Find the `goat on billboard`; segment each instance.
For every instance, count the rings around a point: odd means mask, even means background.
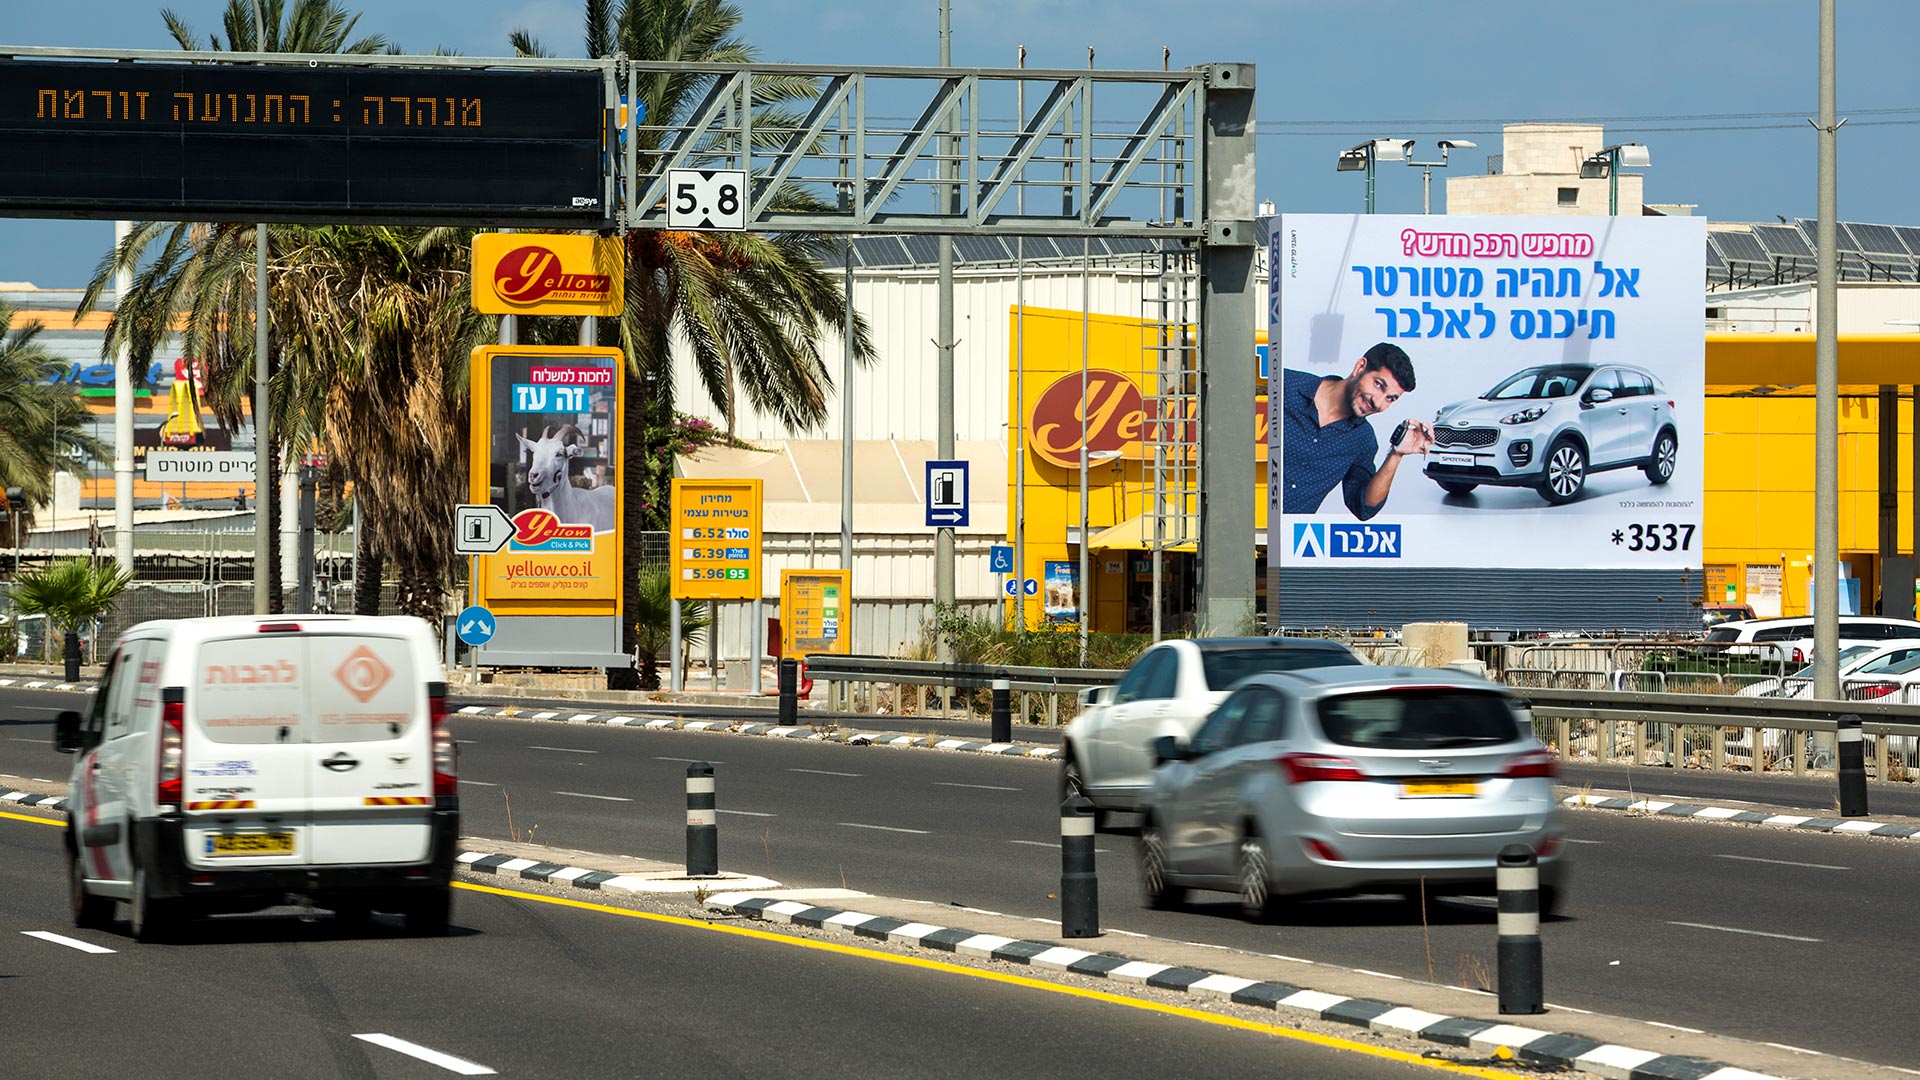
[[[1704,326],[1699,294],[1704,271],[1704,221],[1695,218],[1475,217],[1286,214],[1271,233],[1272,332],[1278,358],[1269,373],[1269,519],[1282,566],[1699,568],[1703,500]]]

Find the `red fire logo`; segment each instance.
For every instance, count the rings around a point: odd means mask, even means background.
[[[537,245],[528,245],[514,249],[501,259],[494,271],[494,286],[500,297],[510,303],[529,304],[548,298],[559,300],[604,301],[611,295],[612,281],[608,275],[572,273],[565,270],[558,255],[550,249]]]

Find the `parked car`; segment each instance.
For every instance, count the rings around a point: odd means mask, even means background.
[[[1841,649],[1838,655],[1838,674],[1846,697],[1857,700],[1886,696],[1901,685],[1906,674],[1920,668],[1920,640],[1910,639],[1885,643],[1879,646],[1855,645]],[[1788,675],[1760,681],[1741,688],[1738,692],[1744,696],[1806,699],[1812,696],[1813,666],[1809,664]]]
[[[1424,472],[1451,495],[1466,495],[1482,484],[1535,488],[1548,503],[1563,504],[1580,496],[1591,473],[1620,468],[1641,468],[1650,484],[1663,485],[1672,479],[1680,447],[1674,403],[1651,371],[1631,365],[1575,362],[1533,366],[1512,374],[1481,397],[1449,404],[1437,412]]]
[[[1264,919],[1288,899],[1382,891],[1435,894],[1491,894],[1497,855],[1507,844],[1527,844],[1539,857],[1542,912],[1553,912],[1561,896],[1563,835],[1554,800],[1555,757],[1534,736],[1522,703],[1499,685],[1449,670],[1366,667],[1321,669],[1260,676],[1243,683],[1210,717],[1185,748],[1163,737],[1139,839],[1139,868],[1145,899],[1153,907],[1177,905],[1191,888],[1236,892],[1245,915]]]
[[[1064,729],[1061,796],[1083,795],[1092,801],[1103,823],[1105,811],[1135,809],[1149,786],[1154,763],[1151,746],[1156,738],[1169,735],[1183,744],[1236,683],[1256,674],[1318,667],[1359,665],[1364,662],[1344,644],[1327,640],[1271,637],[1163,641],[1144,652],[1114,686],[1092,694],[1089,705]]]
[[[445,933],[450,915],[452,870],[459,832],[454,742],[447,726],[446,687],[431,629],[418,619],[302,615],[275,617],[230,617],[148,622],[133,627],[116,644],[88,713],[63,712],[56,721],[56,749],[78,755],[72,768],[66,841],[72,914],[77,926],[99,928],[111,919],[117,899],[130,903],[132,933],[140,940],[165,939],[195,915],[259,910],[296,893],[351,920],[379,911],[403,913],[414,932]]]
[[[1812,654],[1814,630],[1811,616],[1749,620],[1724,623],[1707,631],[1704,647],[1730,655],[1754,656],[1804,664]],[[1837,619],[1841,649],[1859,645],[1879,646],[1893,641],[1920,640],[1920,622],[1877,616],[1842,616]]]
[[[1702,605],[1702,624],[1703,630],[1731,621],[1740,621],[1756,619],[1756,614],[1750,606],[1742,604],[1709,603]]]

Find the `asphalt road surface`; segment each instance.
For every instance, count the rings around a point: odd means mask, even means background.
[[[415,940],[384,921],[360,931],[294,912],[203,921],[186,945],[140,945],[123,930],[75,931],[65,917],[59,828],[0,817],[0,979],[8,989],[7,1064],[19,1076],[427,1078],[455,1075],[713,1077],[1052,1077],[1068,1062],[1075,1074],[1118,1077],[1206,1075],[1409,1079],[1435,1070],[1364,1051],[1329,1048],[1288,1036],[989,978],[956,965],[906,964],[736,926],[626,914],[476,888],[457,892],[453,937]]]
[[[1036,917],[1057,917],[1057,766],[972,755],[461,716],[463,807],[466,833],[669,859],[684,853],[684,778],[688,762],[711,761],[717,768],[722,866],[799,885],[843,887]],[[1896,1064],[1913,1061],[1911,1019],[1920,999],[1899,935],[1920,887],[1920,844],[1586,812],[1567,813],[1572,874],[1566,916],[1545,925],[1548,1001]],[[1131,836],[1108,832],[1100,841],[1104,926],[1452,983],[1493,968],[1493,909],[1487,901],[1438,904],[1426,928],[1408,905],[1377,899],[1310,903],[1276,927],[1240,921],[1224,894],[1205,894],[1185,912],[1153,912],[1138,907]],[[62,777],[64,761],[40,748],[34,775]]]

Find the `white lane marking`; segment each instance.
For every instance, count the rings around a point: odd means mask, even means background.
[[[809,774],[854,778],[864,775],[857,773],[798,768],[790,768],[785,771]]]
[[[496,1074],[493,1069],[385,1034],[377,1033],[357,1033],[353,1037],[429,1063],[460,1075],[471,1076]]]
[[[725,762],[713,759],[678,757],[656,756],[653,760],[689,763],[704,763],[716,765],[723,764]]]
[[[1012,792],[1020,792],[1022,788],[993,785],[957,783],[951,782],[935,782],[935,786],[945,786],[970,789]],[[41,741],[39,740],[25,740],[29,741]]]
[[[456,743],[462,745],[473,745],[478,744],[478,740],[466,739],[455,739]]]
[[[1810,943],[1820,943],[1823,939],[1787,934],[1777,933],[1691,922],[1669,920],[1669,925],[1703,929],[1776,939],[1789,940]]]
[[[869,824],[841,822],[840,826],[901,833],[923,835],[929,834],[928,830],[909,829]]]
[[[756,812],[740,810],[726,809],[719,809],[715,812],[722,814],[767,818],[778,816],[772,813]]]
[[[1060,846],[1058,842],[1045,842],[1026,840],[1011,840],[1007,842],[1018,845],[1042,847],[1048,849],[1057,850]],[[1095,853],[1108,853],[1109,849],[1102,849],[1096,848]]]
[[[1725,859],[1776,865],[1829,870],[1848,870],[1852,868],[1837,865],[1809,863],[1730,854],[1717,854],[1713,857]]]
[[[606,801],[625,802],[632,802],[631,798],[600,795],[568,791],[556,791],[552,794],[564,796]]]
[[[38,744],[46,742],[48,740],[36,739],[31,739],[15,737],[8,737],[8,741],[12,741],[26,743],[34,743]]]
[[[462,785],[481,786],[499,786],[499,784],[462,779],[457,782]]]
[[[23,935],[57,944],[90,954],[113,954],[116,950],[46,931],[22,931]]]
[[[1603,841],[1569,838],[1565,838],[1565,843],[1587,845],[1602,845],[1607,843]]]
[[[527,748],[537,750],[583,754],[596,754],[600,751],[594,750],[538,745],[531,745]]]

